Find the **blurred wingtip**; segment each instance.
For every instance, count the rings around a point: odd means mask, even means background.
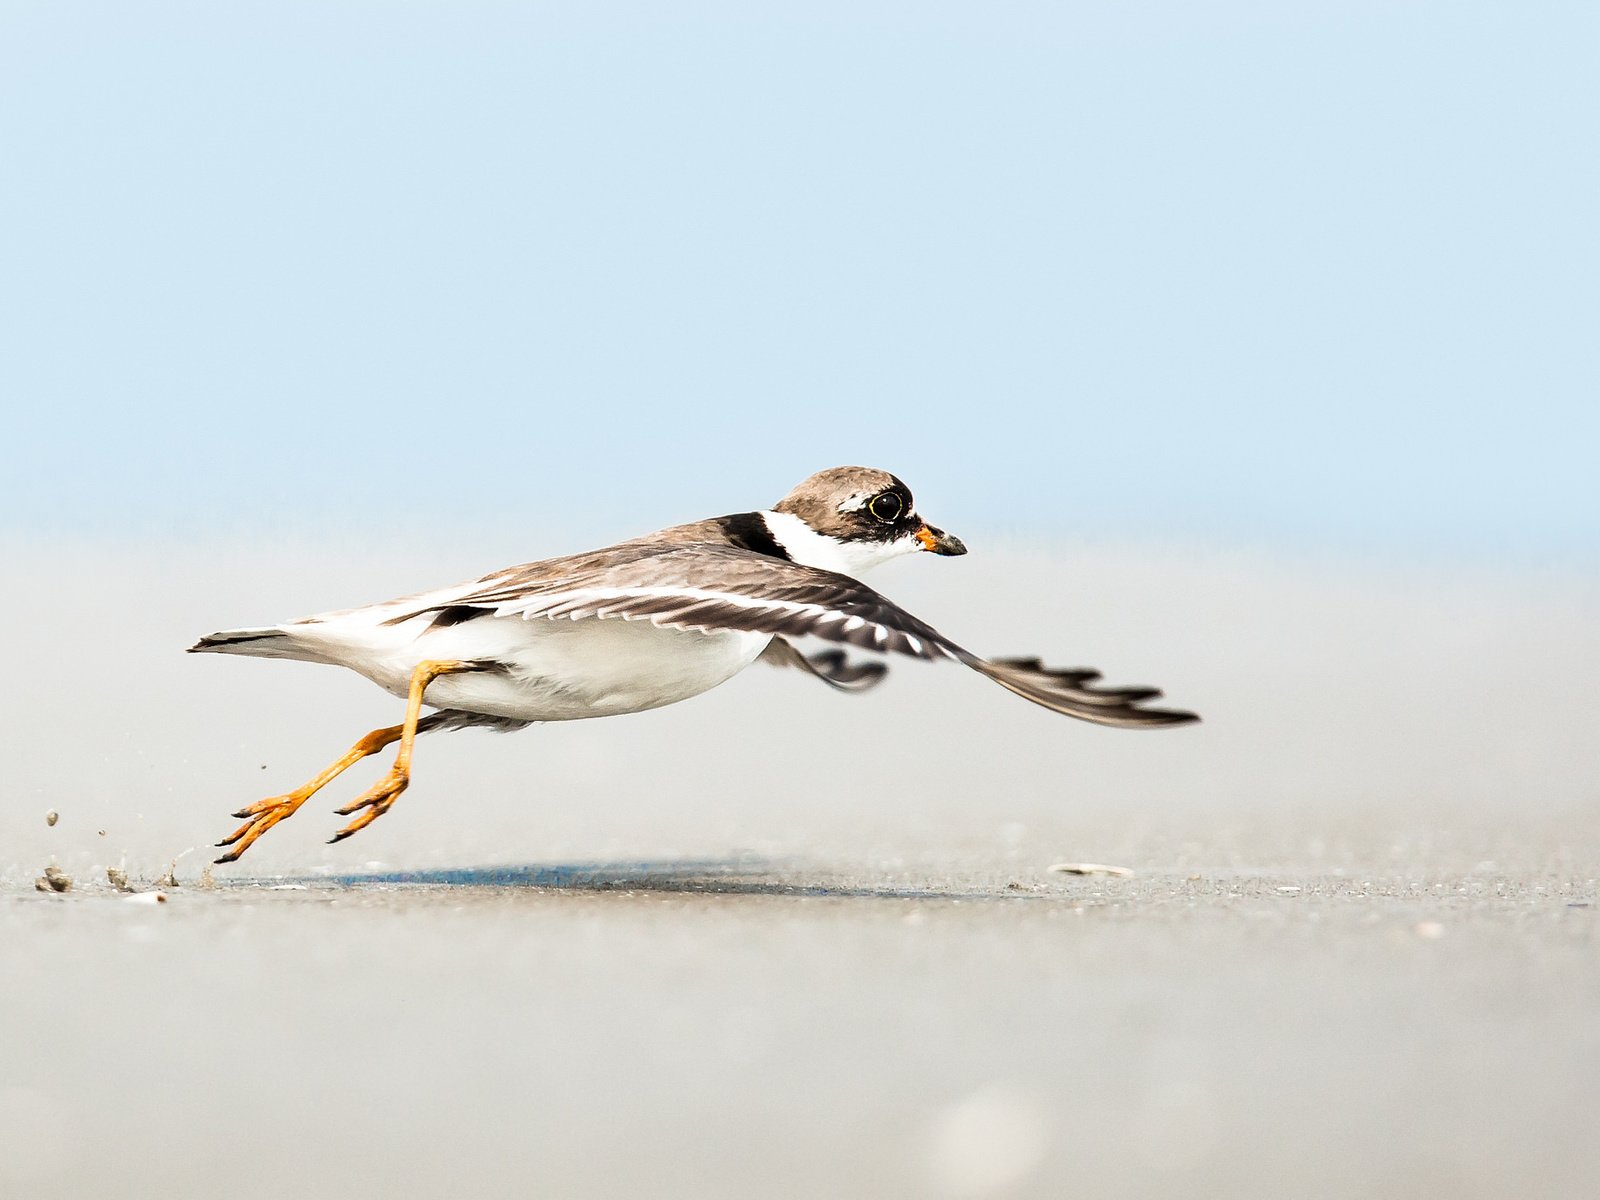
[[[1012,658],[989,660],[967,657],[962,661],[1017,695],[1054,712],[1096,724],[1122,728],[1163,728],[1198,723],[1199,715],[1184,710],[1150,709],[1140,705],[1163,695],[1159,689],[1141,686],[1117,688],[1089,686],[1089,681],[1100,678],[1100,672],[1088,668],[1048,669],[1039,658]]]

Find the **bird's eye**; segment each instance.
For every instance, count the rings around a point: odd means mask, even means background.
[[[899,519],[904,510],[904,503],[901,497],[893,492],[885,492],[873,498],[868,505],[868,510],[875,519],[885,523],[891,523]]]

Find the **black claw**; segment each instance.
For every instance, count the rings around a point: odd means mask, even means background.
[[[236,819],[249,819],[254,815],[247,810],[240,810],[231,814],[232,817]]]

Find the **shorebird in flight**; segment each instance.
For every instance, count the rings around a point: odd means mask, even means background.
[[[667,529],[591,552],[516,566],[453,587],[267,627],[224,631],[202,638],[190,651],[310,661],[351,668],[408,703],[402,723],[371,731],[314,778],[293,791],[254,803],[234,815],[245,822],[225,840],[219,863],[235,861],[261,836],[351,765],[399,741],[395,762],[383,779],[337,813],[353,818],[331,840],[347,838],[384,814],[409,784],[415,738],[419,733],[477,726],[514,731],[532,723],[636,713],[687,699],[721,684],[757,660],[802,669],[840,690],[859,691],[878,683],[887,669],[877,660],[850,660],[841,647],[962,664],[1031,702],[1076,719],[1114,727],[1155,728],[1194,722],[1193,713],[1143,707],[1162,693],[1149,687],[1096,687],[1099,671],[1049,669],[1036,659],[985,659],[970,652],[856,579],[860,572],[906,553],[965,554],[963,542],[922,520],[904,483],[886,471],[840,466],[810,476],[770,509],[713,518]],[[802,636],[837,645],[808,656],[793,642]]]

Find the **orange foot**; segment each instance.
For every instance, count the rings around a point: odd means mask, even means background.
[[[233,850],[214,861],[220,864],[236,861],[260,836],[276,824],[290,816],[308,799],[353,764],[381,750],[402,736],[403,726],[395,726],[372,731],[361,739],[345,754],[307,783],[285,795],[268,798],[247,807],[232,815],[247,821],[229,837],[218,843],[219,847],[236,844]]]
[[[216,859],[215,863],[222,864],[237,861],[256,840],[276,824],[292,815],[316,790],[303,788],[284,795],[263,799],[231,815],[245,820],[244,824],[230,836],[217,843],[218,847],[234,846],[232,850]]]
[[[368,825],[386,812],[409,784],[409,769],[397,763],[382,779],[366,792],[350,803],[336,810],[339,815],[359,814],[329,840],[329,844],[335,843],[351,836]]]
[[[217,846],[238,845],[216,861],[221,864],[235,861],[267,830],[296,811],[312,795],[351,766],[398,740],[401,745],[391,770],[381,781],[351,804],[337,810],[342,815],[361,813],[330,840],[336,842],[352,835],[384,813],[409,784],[410,764],[416,733],[427,724],[419,716],[425,690],[433,680],[445,674],[492,669],[490,664],[449,660],[427,660],[415,666],[410,679],[405,722],[370,732],[310,782],[289,794],[260,801],[233,815],[246,819],[246,824]]]

